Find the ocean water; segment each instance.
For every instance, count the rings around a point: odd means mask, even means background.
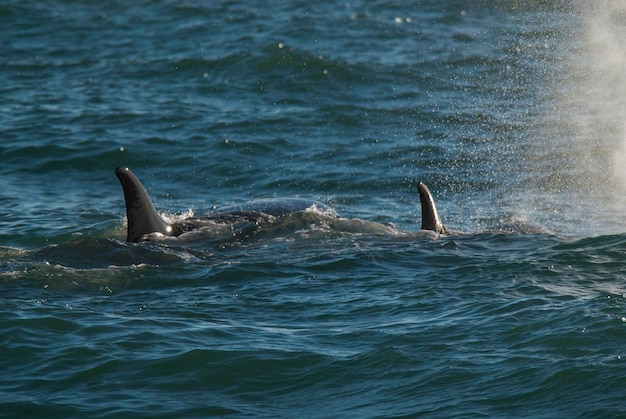
[[[298,1],[6,1],[0,2],[0,282],[0,417],[626,417],[626,49],[626,4],[622,1],[459,0],[314,2]],[[421,227],[417,182],[429,185],[446,226],[462,233],[434,238],[340,231],[315,219],[237,243],[125,243],[125,211],[122,190],[113,172],[116,166],[132,167],[162,213],[176,217],[259,198],[296,197],[315,199],[332,207],[342,216],[387,224],[411,233]]]

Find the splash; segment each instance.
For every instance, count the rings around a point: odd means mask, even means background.
[[[597,0],[592,2],[584,2],[582,7],[587,18],[587,24],[583,41],[584,58],[587,64],[585,71],[587,114],[582,117],[579,123],[585,136],[604,144],[610,151],[610,161],[599,162],[604,171],[609,165],[616,184],[621,192],[626,191],[626,121],[626,71],[626,3],[622,0]]]
[[[622,127],[621,142],[614,156],[613,163],[613,167],[615,176],[618,182],[621,187],[621,192],[626,191],[626,122]]]
[[[626,176],[626,0],[565,0],[550,2],[503,2],[511,7],[505,11],[515,25],[502,27],[508,36],[499,38],[502,68],[500,73],[485,72],[478,77],[489,89],[478,89],[470,94],[488,98],[487,103],[476,102],[478,109],[486,103],[484,124],[494,135],[493,141],[487,136],[482,146],[476,125],[463,124],[462,136],[473,140],[460,142],[459,152],[470,155],[465,171],[482,180],[494,206],[480,205],[480,191],[473,196],[466,194],[471,219],[477,219],[478,229],[491,228],[496,217],[529,222],[559,233],[584,235],[626,231]],[[460,186],[459,190],[467,189],[472,194],[478,188]],[[460,160],[455,160],[455,168],[460,166]]]
[[[558,47],[551,49],[551,56],[546,62],[550,76],[541,84],[549,94],[537,96],[546,106],[540,116],[544,131],[534,146],[534,159],[537,164],[537,188],[545,192],[540,201],[533,201],[554,224],[555,230],[585,234],[610,234],[624,231],[626,225],[626,84],[626,2],[622,0],[574,0],[572,9],[563,14],[564,19],[559,25],[555,40]]]

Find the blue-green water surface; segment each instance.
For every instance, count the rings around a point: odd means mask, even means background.
[[[0,417],[626,417],[626,124],[626,7],[622,0],[576,1],[301,1],[0,1],[0,379]],[[118,165],[133,168],[162,212],[174,216],[262,198],[294,196],[322,201],[343,216],[388,224],[409,232],[421,229],[417,182],[429,185],[446,226],[462,233],[435,238],[340,231],[316,223],[225,246],[179,242],[126,244],[123,193],[113,171]]]

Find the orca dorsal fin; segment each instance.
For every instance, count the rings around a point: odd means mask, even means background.
[[[115,172],[122,186],[125,198],[128,228],[127,229],[127,242],[138,242],[143,235],[157,232],[169,236],[173,234],[172,226],[165,222],[158,213],[154,207],[145,189],[137,178],[128,167],[117,167]]]
[[[438,234],[446,233],[446,229],[443,224],[440,218],[431,193],[426,185],[421,182],[418,185],[418,189],[421,203],[422,213],[422,230],[431,230]]]

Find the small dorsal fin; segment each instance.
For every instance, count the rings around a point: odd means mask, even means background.
[[[138,242],[143,235],[157,232],[169,236],[173,234],[173,230],[171,226],[162,219],[154,207],[145,189],[136,176],[132,173],[130,169],[125,167],[117,167],[115,172],[122,186],[124,192],[126,207],[128,229],[127,230],[127,242]]]
[[[421,203],[422,213],[422,230],[431,230],[438,234],[446,233],[446,229],[443,224],[440,218],[431,193],[426,185],[420,182],[418,185],[419,194]]]

